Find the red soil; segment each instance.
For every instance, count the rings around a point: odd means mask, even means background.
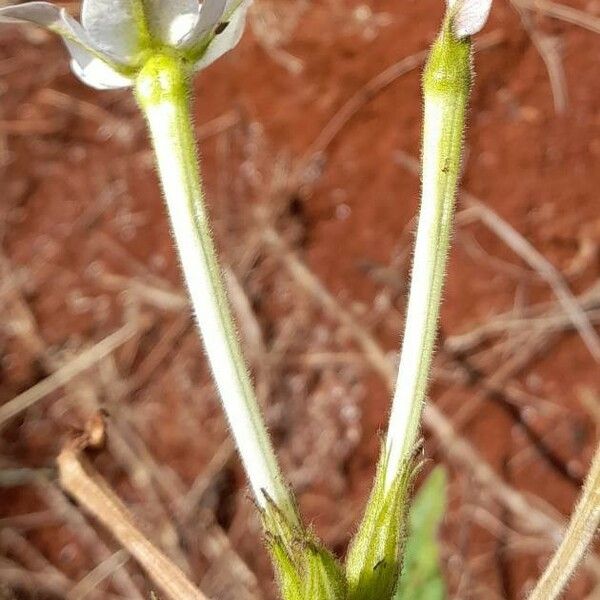
[[[293,282],[273,253],[255,244],[258,229],[252,217],[258,204],[280,212],[275,225],[323,283],[391,353],[398,349],[419,179],[402,165],[402,153],[418,156],[421,106],[417,68],[363,103],[307,171],[303,159],[335,112],[376,75],[402,58],[427,48],[441,17],[441,0],[373,1],[370,9],[350,1],[331,0],[276,7],[284,16],[297,9],[301,19],[282,48],[304,65],[300,74],[290,71],[251,27],[239,48],[196,78],[196,112],[207,192],[221,254],[239,276],[260,325],[267,353],[254,365],[285,469],[297,491],[304,516],[333,548],[342,553],[367,496],[389,405],[389,392],[360,356],[349,335]],[[102,405],[129,422],[167,478],[172,471],[185,490],[202,473],[227,434],[196,334],[183,308],[169,309],[132,292],[131,278],[181,291],[181,282],[142,121],[129,92],[94,93],[73,79],[59,41],[31,29],[3,28],[0,40],[0,166],[3,178],[0,226],[1,253],[0,401],[7,401],[48,375],[57,364],[121,326],[132,303],[150,322],[149,329],[117,352],[114,359],[27,410],[0,434],[0,467],[51,467],[64,435]],[[600,39],[595,33],[540,15],[532,16],[536,30],[558,41],[569,105],[557,115],[546,67],[511,5],[498,1],[487,29],[495,41],[478,53],[463,184],[529,240],[565,277],[575,294],[587,289],[599,278]],[[597,439],[593,410],[600,397],[599,370],[579,336],[571,330],[554,336],[500,385],[529,395],[527,405],[510,410],[504,398],[485,397],[479,380],[468,386],[437,377],[430,396],[504,480],[526,495],[535,494],[562,515],[570,514]],[[452,598],[520,598],[547,560],[551,547],[511,532],[519,526],[466,472],[452,464],[451,503],[443,533],[446,574]],[[443,338],[466,332],[498,313],[556,299],[548,285],[499,238],[460,210],[442,317]],[[232,561],[208,545],[207,520],[215,518],[257,580],[257,594],[273,598],[272,576],[237,458],[231,458],[213,475],[196,516],[179,536],[197,582],[219,599],[237,595],[214,575]],[[76,582],[99,562],[76,529],[57,516],[22,533],[57,568]],[[95,460],[99,469],[160,542],[162,516],[113,445]],[[488,379],[532,341],[522,330],[498,339],[466,357]],[[47,493],[32,485],[0,489],[0,519],[48,508]],[[565,598],[589,598],[593,578],[582,568]],[[426,442],[426,455],[440,463],[448,460],[434,437]],[[442,350],[436,366],[456,374],[462,367]],[[203,125],[230,114],[229,126],[208,134]],[[600,17],[599,3],[581,1],[571,5]],[[1,551],[34,571],[8,542]],[[101,540],[116,549],[109,535],[98,528]],[[158,490],[166,506],[173,508],[166,492]],[[138,583],[142,573],[129,566]]]

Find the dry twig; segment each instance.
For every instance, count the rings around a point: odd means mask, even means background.
[[[561,114],[565,112],[568,102],[568,91],[566,83],[559,43],[557,39],[541,32],[536,26],[528,12],[522,8],[521,3],[513,1],[513,5],[520,16],[524,27],[530,38],[545,64],[549,79],[553,96],[555,110],[557,114]]]
[[[549,0],[512,0],[514,4],[517,4],[522,7],[535,11],[539,11],[553,18],[558,19],[583,28],[595,33],[600,34],[600,18],[594,16],[584,11],[556,2]]]
[[[560,545],[529,598],[529,600],[554,600],[564,591],[568,581],[573,575],[581,560],[591,543],[600,523],[600,446],[595,455],[579,501]]]
[[[98,565],[69,590],[66,596],[66,600],[82,600],[90,595],[96,588],[100,584],[128,562],[130,555],[126,550],[119,550]]]
[[[141,565],[161,591],[174,600],[206,600],[205,596],[187,579],[183,572],[149,541],[135,524],[133,517],[121,501],[95,471],[82,452],[88,446],[96,446],[103,441],[104,434],[103,425],[95,421],[82,436],[67,443],[57,459],[60,481],[63,489],[98,519]]]
[[[131,339],[139,332],[139,325],[135,323],[126,323],[125,325],[90,348],[84,351],[75,358],[38,383],[0,407],[0,430],[11,419],[23,411],[72,380],[72,379],[104,358]]]

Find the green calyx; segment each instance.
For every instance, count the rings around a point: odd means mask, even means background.
[[[326,550],[313,533],[296,524],[292,524],[270,499],[267,509],[261,511],[267,546],[273,559],[281,600],[412,600],[413,596],[423,600],[442,600],[444,596],[444,585],[440,570],[436,536],[439,524],[444,514],[446,477],[443,469],[436,469],[420,491],[413,506],[409,509],[410,494],[414,478],[418,470],[414,459],[404,465],[392,483],[385,487],[386,455],[382,452],[372,492],[360,527],[350,546],[345,568]]]
[[[432,47],[423,76],[423,87],[425,93],[452,94],[463,94],[468,95],[472,81],[472,73],[471,56],[472,44],[469,38],[458,39],[452,29],[452,15],[446,17],[442,29]]]
[[[178,55],[172,52],[164,51],[150,55],[135,79],[135,94],[139,104],[143,107],[147,107],[160,104],[180,101],[186,97],[188,88],[188,71],[184,63]]]
[[[347,586],[342,567],[329,551],[325,549],[312,532],[306,530],[300,525],[290,523],[282,512],[270,500],[268,506],[262,513],[267,545],[273,561],[279,585],[282,600],[345,600],[347,596]]]
[[[274,564],[282,600],[392,600],[400,579],[403,551],[405,543],[410,490],[415,472],[414,461],[404,465],[391,484],[386,487],[385,476],[387,464],[386,456],[382,450],[382,458],[378,466],[375,482],[361,525],[351,544],[344,568],[313,534],[301,525],[290,523],[283,513],[270,500],[266,510],[261,511],[267,544]]]
[[[404,463],[392,483],[386,486],[387,454],[382,450],[373,488],[361,525],[350,546],[346,564],[346,576],[348,584],[348,600],[392,600],[401,572],[403,551],[406,534],[406,517],[409,505],[409,494],[415,471],[414,463],[412,459]]]

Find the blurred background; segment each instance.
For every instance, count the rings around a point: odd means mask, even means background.
[[[37,28],[2,26],[0,37],[0,402],[29,405],[0,420],[0,598],[147,598],[152,587],[140,569],[104,528],[65,496],[55,479],[55,459],[64,440],[101,409],[109,413],[107,447],[93,456],[93,464],[135,514],[143,530],[213,599],[270,600],[277,596],[259,522],[211,382],[181,280],[143,122],[129,91],[94,92],[72,77],[61,41]],[[330,547],[342,556],[366,501],[390,402],[389,378],[400,344],[419,185],[417,162],[421,123],[420,68],[444,13],[442,0],[255,0],[242,44],[196,78],[195,123],[214,228],[247,356],[284,468],[298,496],[303,515]],[[600,319],[600,2],[596,0],[496,0],[488,26],[477,39],[476,76],[466,144],[463,182],[430,397],[438,411],[428,413],[425,432],[426,471],[439,462],[450,470],[449,507],[440,534],[449,599],[520,599],[543,568],[559,538],[561,524],[572,509],[598,439],[600,420],[599,331],[593,327]],[[592,553],[564,597],[600,599],[600,557]],[[89,358],[88,368],[77,373],[82,355]],[[62,4],[77,15],[79,1]]]

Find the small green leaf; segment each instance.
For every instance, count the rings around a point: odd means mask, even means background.
[[[403,463],[400,472],[386,491],[385,478],[388,458],[383,453],[378,466],[373,489],[360,527],[350,546],[346,563],[346,575],[348,583],[348,600],[391,600],[399,578],[406,527],[406,514],[408,506],[409,490],[414,472],[413,462]]]
[[[446,496],[447,480],[446,471],[439,466],[431,474],[413,501],[409,517],[409,535],[407,540],[402,573],[397,591],[393,600],[443,600],[446,596],[446,589],[440,567],[440,553],[438,539],[438,530],[446,509]]]

